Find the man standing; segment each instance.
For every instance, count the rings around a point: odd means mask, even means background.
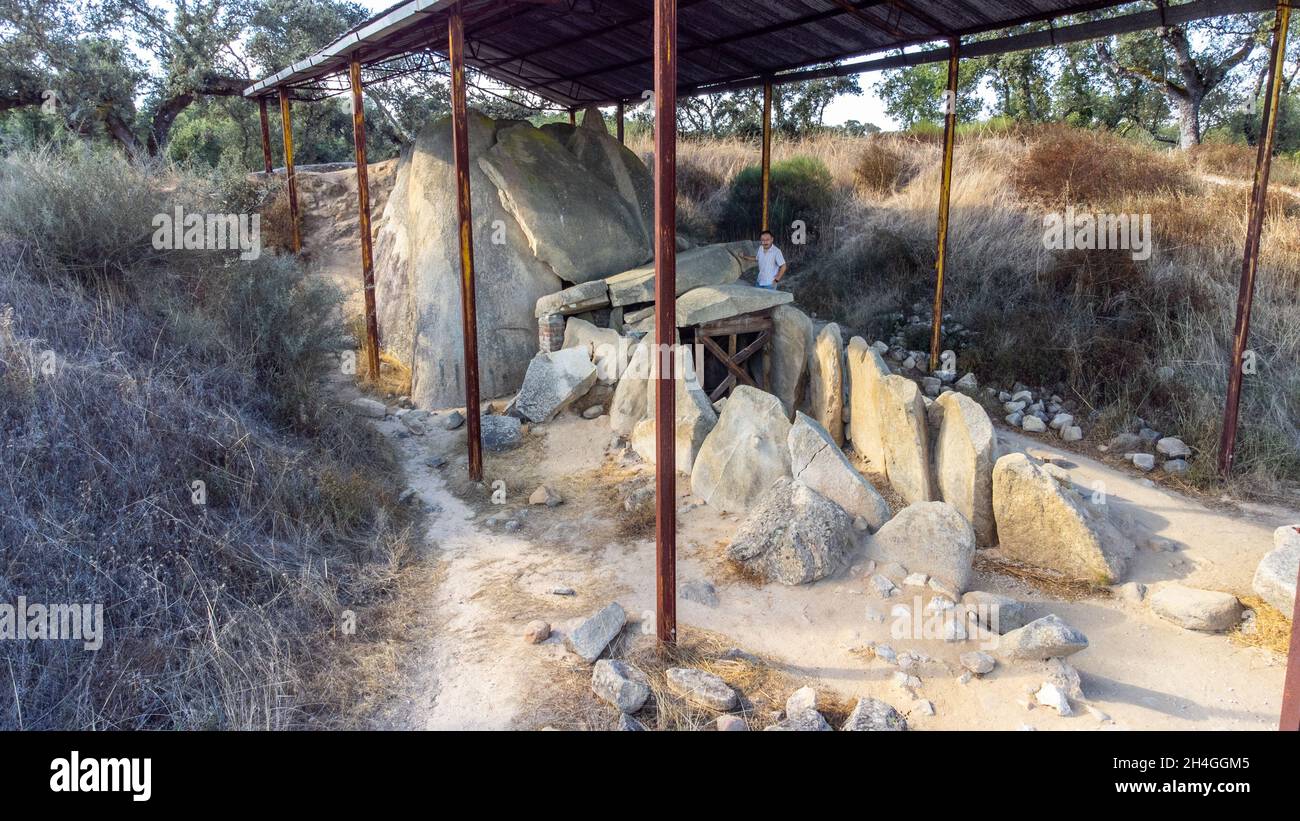
[[[774,236],[771,231],[764,230],[760,235],[760,246],[757,250],[757,256],[744,258],[750,261],[757,261],[758,266],[757,281],[757,287],[775,290],[777,284],[786,273],[788,267],[781,251],[774,243]]]

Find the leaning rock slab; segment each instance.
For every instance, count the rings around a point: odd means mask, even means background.
[[[676,255],[676,296],[681,296],[691,290],[705,286],[724,285],[736,282],[742,273],[742,264],[726,244],[701,246]],[[609,291],[611,305],[615,307],[655,301],[655,265],[651,263],[607,277],[604,281]]]
[[[895,562],[915,572],[922,572],[941,580],[958,592],[964,591],[970,580],[972,563],[976,547],[974,531],[968,521],[951,505],[945,502],[919,502],[908,506],[894,516],[870,539],[867,554],[879,564]]]
[[[768,309],[793,301],[793,295],[787,292],[759,288],[739,283],[733,283],[725,285],[706,286],[693,289],[678,298],[676,308],[677,327],[687,327]]]
[[[998,458],[993,471],[993,503],[1000,548],[1007,556],[1030,564],[1055,570],[1072,578],[1103,584],[1113,584],[1122,578],[1128,561],[1134,555],[1134,544],[1110,522],[1105,510],[1089,507],[1076,491],[1055,479],[1049,472],[1020,452]]]
[[[855,451],[868,461],[873,470],[884,473],[886,469],[884,438],[880,413],[880,399],[881,381],[891,373],[879,353],[871,347],[860,337],[852,337],[847,348],[847,373],[849,386],[849,411],[848,434]]]
[[[1293,615],[1297,591],[1297,575],[1300,571],[1300,525],[1287,525],[1276,529],[1274,533],[1274,549],[1264,556],[1257,568],[1252,584],[1254,592],[1271,605],[1287,616]]]
[[[852,517],[862,517],[873,531],[878,530],[892,515],[888,504],[868,481],[859,474],[828,433],[817,421],[801,412],[796,412],[796,418],[788,439],[793,477],[842,507]]]
[[[627,366],[635,343],[609,328],[601,328],[585,320],[575,317],[567,319],[562,349],[586,347],[595,365],[599,384],[610,386],[616,384]]]
[[[782,477],[760,499],[737,531],[726,551],[727,558],[761,579],[772,580],[788,585],[809,583],[828,576],[845,566],[854,546],[852,519],[837,505],[801,483]]]
[[[1147,598],[1149,606],[1157,615],[1186,629],[1207,632],[1220,632],[1230,629],[1240,621],[1241,607],[1236,597],[1227,593],[1191,588],[1173,582],[1162,586]]]
[[[815,340],[812,321],[805,313],[793,305],[779,305],[773,311],[773,338],[770,348],[771,360],[771,390],[781,401],[787,416],[792,414],[803,398],[800,394],[801,382],[808,370],[808,362]]]
[[[535,317],[539,318],[552,314],[571,315],[597,309],[610,305],[608,290],[603,280],[595,280],[590,282],[579,284],[555,293],[546,295],[537,301],[534,311]]]
[[[1017,660],[1043,660],[1068,656],[1087,648],[1088,642],[1086,636],[1057,617],[1051,614],[1004,635],[999,641],[996,653],[1003,658]]]
[[[691,492],[717,510],[741,512],[748,510],[777,479],[790,476],[790,457],[787,443],[791,426],[778,399],[772,395],[748,386],[738,386],[728,399],[716,424],[705,440],[696,458],[691,474]]]
[[[720,711],[732,710],[739,700],[736,692],[719,677],[706,671],[694,668],[669,668],[666,672],[666,678],[669,689],[697,706]]]
[[[809,402],[813,417],[829,432],[836,445],[842,447],[844,442],[843,375],[843,362],[844,352],[841,332],[838,325],[832,322],[825,325],[817,335],[809,363]]]
[[[652,359],[654,347],[650,341],[643,341],[632,349],[627,366],[624,370],[615,389],[610,405],[610,423],[612,431],[626,436],[632,433],[638,423],[646,417],[648,404],[652,401]]]
[[[584,346],[537,355],[530,364],[522,386],[515,400],[515,409],[525,418],[533,422],[547,422],[589,391],[597,380],[596,366],[591,360],[589,349]]]
[[[642,707],[651,694],[649,680],[643,672],[631,664],[617,660],[601,659],[594,664],[591,685],[593,692],[603,700],[619,709],[623,713],[634,713]]]
[[[873,698],[864,698],[858,700],[841,729],[845,731],[907,731],[907,721],[892,707],[884,702]]]
[[[930,452],[928,436],[926,408],[920,392],[915,383],[902,376],[890,375],[881,380],[878,410],[883,438],[886,474],[891,486],[910,503],[930,501],[934,496],[930,478]]]
[[[676,470],[681,473],[690,474],[703,443],[717,423],[718,418],[707,396],[694,379],[683,378],[674,380],[676,387],[675,409],[676,413],[675,436],[675,448]],[[632,433],[631,442],[633,448],[647,463],[654,464],[656,460],[655,418],[651,416],[638,422]]]
[[[979,544],[987,547],[995,543],[995,521],[992,499],[992,478],[996,437],[992,424],[983,408],[971,398],[956,392],[948,392],[937,398],[936,403],[942,410],[942,419],[935,447],[935,472],[937,496],[952,505],[971,523]]]
[[[616,601],[607,606],[584,621],[570,633],[566,640],[566,646],[573,652],[589,664],[595,662],[613,639],[619,635],[626,623],[626,613]]]

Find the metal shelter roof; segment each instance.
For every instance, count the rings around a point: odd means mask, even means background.
[[[1135,4],[1121,0],[702,0],[678,0],[678,93],[691,94],[756,85],[804,68],[1033,23],[1049,23],[1037,37],[1023,34],[997,41],[1005,46],[983,48],[984,53],[1018,50],[1232,13],[1272,10],[1275,0],[1199,0]],[[652,86],[653,0],[462,0],[466,24],[466,65],[506,85],[524,89],[565,108],[639,100]],[[247,88],[245,96],[262,96],[283,87],[303,89],[345,71],[354,52],[366,67],[416,53],[446,54],[448,11],[454,0],[407,0],[363,23],[317,53]],[[1123,6],[1131,14],[1058,30],[1052,22],[1064,16]],[[840,69],[837,74],[927,61],[913,54]]]

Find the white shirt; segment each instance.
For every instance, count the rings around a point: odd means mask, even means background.
[[[772,285],[779,270],[786,262],[780,249],[774,243],[767,251],[760,245],[757,250],[756,255],[758,264],[757,285],[762,286],[768,286]]]

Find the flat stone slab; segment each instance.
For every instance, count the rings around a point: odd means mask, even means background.
[[[546,295],[537,301],[535,311],[536,318],[554,314],[571,315],[601,308],[610,305],[608,290],[603,280],[594,280],[589,282],[576,285],[558,292]]]
[[[626,622],[626,613],[618,603],[613,602],[584,621],[570,633],[566,640],[566,646],[586,662],[593,663],[599,658],[609,644],[622,630]]]
[[[1162,586],[1147,598],[1148,604],[1157,615],[1186,629],[1207,632],[1221,632],[1229,629],[1239,623],[1241,608],[1236,596],[1226,593],[1193,588],[1174,583]]]
[[[651,693],[649,681],[646,675],[636,667],[623,661],[618,660],[600,659],[593,667],[591,686],[594,693],[603,700],[625,713],[634,713],[644,705]]]
[[[734,709],[739,699],[734,690],[719,677],[706,671],[694,668],[671,668],[665,673],[669,689],[697,706],[723,711]]]
[[[676,317],[677,327],[689,327],[728,318],[770,309],[793,301],[793,294],[786,292],[759,288],[739,283],[707,286],[694,289],[677,298]]]
[[[736,282],[742,273],[742,264],[727,244],[701,246],[676,254],[676,296],[680,296],[694,289],[708,285],[723,285]],[[633,304],[655,301],[655,268],[652,262],[606,278],[604,282],[608,289],[610,304],[616,307]]]

